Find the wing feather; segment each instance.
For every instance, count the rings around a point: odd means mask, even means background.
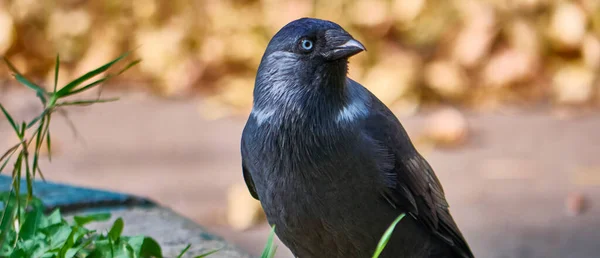
[[[393,166],[388,170],[383,170],[384,176],[387,180],[388,189],[382,194],[395,207],[403,207],[414,217],[431,230],[433,234],[437,236],[451,246],[461,257],[472,258],[473,255],[461,232],[451,216],[443,188],[430,165],[415,149],[406,132],[398,120],[390,110],[373,95],[369,93],[371,97],[371,112],[364,124],[363,132],[377,143],[382,150],[393,154]]]
[[[259,200],[258,194],[257,194],[254,182],[251,176],[251,174],[248,170],[247,163],[247,157],[248,159],[246,144],[243,138],[244,136],[245,135],[242,136],[241,147],[242,168],[243,176],[244,180],[251,195],[251,196],[257,200]]]

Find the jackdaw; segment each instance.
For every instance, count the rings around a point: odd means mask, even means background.
[[[394,220],[402,213],[408,214],[399,223],[380,257],[403,257],[470,258],[474,257],[465,239],[451,216],[442,186],[429,164],[416,150],[399,121],[383,103],[363,86],[347,77],[348,58],[365,50],[364,46],[340,26],[330,21],[310,18],[302,18],[289,23],[276,33],[269,43],[258,68],[253,95],[253,108],[243,131],[241,142],[243,176],[252,196],[260,201],[270,224],[275,225],[276,235],[299,258],[323,257],[364,258],[371,257],[381,236]]]

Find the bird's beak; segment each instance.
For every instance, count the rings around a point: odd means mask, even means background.
[[[340,59],[344,58],[348,58],[361,52],[366,50],[363,44],[358,41],[354,39],[348,34],[341,35],[335,36],[334,45],[329,51],[324,52],[323,55],[326,59],[331,61]]]

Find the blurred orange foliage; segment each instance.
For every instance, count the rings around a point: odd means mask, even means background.
[[[9,0],[0,2],[0,52],[14,62],[19,69],[42,82],[51,82],[54,54],[59,53],[62,60],[61,81],[65,81],[115,57],[122,52],[134,49],[136,56],[144,61],[120,79],[128,82],[122,85],[143,85],[164,96],[187,96],[194,93],[204,93],[207,107],[225,114],[250,109],[254,74],[269,39],[278,29],[293,19],[309,16],[331,20],[340,24],[366,45],[369,51],[353,58],[350,64],[350,76],[364,84],[395,109],[411,113],[424,104],[448,103],[475,108],[494,108],[502,104],[529,104],[547,100],[560,105],[586,105],[598,103],[600,98],[600,0],[451,0],[447,1],[413,0],[168,0],[95,1],[75,0],[40,1],[31,0]],[[10,80],[7,68],[0,69],[0,78]]]

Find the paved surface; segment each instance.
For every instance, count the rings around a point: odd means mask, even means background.
[[[595,114],[579,119],[561,121],[543,112],[530,113],[467,115],[473,132],[466,146],[455,150],[438,150],[425,154],[443,183],[454,216],[477,256],[487,258],[570,258],[590,258],[600,256],[600,228],[600,114]],[[70,113],[81,135],[80,140],[75,140],[64,122],[57,119],[52,129],[59,152],[51,164],[43,163],[46,177],[58,181],[122,191],[142,196],[147,196],[200,223],[210,231],[220,235],[254,254],[258,254],[264,245],[269,228],[264,224],[246,232],[233,232],[222,220],[226,205],[226,189],[230,184],[242,182],[239,155],[239,138],[244,123],[243,119],[228,119],[216,121],[205,121],[199,117],[196,103],[192,101],[169,101],[132,97],[126,97],[117,103],[103,104]],[[568,216],[564,203],[572,193],[581,193],[587,201],[587,209],[578,216]],[[423,116],[401,118],[410,135],[416,137],[423,124]],[[280,245],[278,257],[291,257],[288,251]],[[5,135],[6,125],[0,123],[0,136]],[[15,99],[0,96],[2,103]]]

